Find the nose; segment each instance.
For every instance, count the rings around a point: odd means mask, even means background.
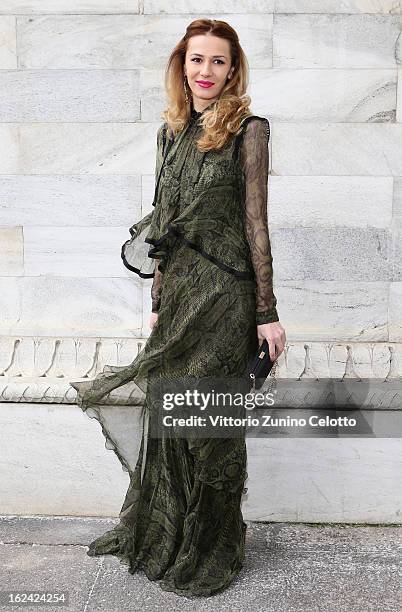
[[[208,77],[211,73],[211,71],[208,65],[206,63],[202,68],[200,72],[201,76],[204,77]]]

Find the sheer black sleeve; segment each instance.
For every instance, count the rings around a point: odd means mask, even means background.
[[[256,317],[257,324],[271,323],[280,320],[276,308],[277,300],[273,291],[273,273],[271,248],[269,234],[267,213],[269,161],[269,151],[268,146],[270,133],[269,122],[266,118],[253,118],[246,124],[241,147],[241,161],[246,181],[246,202],[245,227],[257,284]]]
[[[159,309],[162,288],[163,274],[159,269],[159,260],[155,258],[155,268],[154,277],[151,289],[152,308],[152,312],[157,313]],[[163,159],[163,132],[165,124],[163,124],[158,128],[157,139],[157,146],[155,170],[155,187]]]

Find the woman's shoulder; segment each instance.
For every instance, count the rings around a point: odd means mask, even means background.
[[[250,115],[246,115],[241,121],[241,125],[245,128],[249,128],[247,127],[250,126],[250,129],[255,129],[259,126],[263,125],[264,126],[268,125],[269,127],[269,121],[267,117],[259,115],[253,114],[248,114]]]
[[[253,138],[270,137],[270,124],[269,119],[261,115],[249,114],[241,121],[242,131],[246,136],[247,133],[247,138]]]

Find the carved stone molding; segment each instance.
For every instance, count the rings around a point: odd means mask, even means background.
[[[147,341],[146,337],[127,338],[18,336],[0,336],[0,402],[22,402],[75,404],[76,392],[68,381],[93,379],[106,365],[127,365],[134,360]],[[397,392],[402,384],[402,343],[352,342],[293,342],[289,341],[278,361],[277,378],[301,379],[368,380],[380,385],[382,396],[381,407],[395,409],[402,408],[401,394]],[[130,394],[130,382],[123,391],[124,400],[120,391],[118,403],[136,403],[135,396]],[[113,392],[109,395],[113,401]]]

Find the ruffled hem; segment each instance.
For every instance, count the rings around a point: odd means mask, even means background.
[[[156,275],[155,274],[154,272],[150,273],[145,273],[141,272],[141,270],[136,267],[131,265],[127,260],[125,256],[124,250],[124,246],[123,244],[121,251],[121,258],[126,268],[135,273],[142,278],[146,279],[148,278],[152,278]]]
[[[243,567],[243,563],[240,563],[232,572],[223,583],[215,587],[202,587],[202,586],[189,589],[182,589],[177,587],[174,582],[174,578],[164,578],[160,580],[159,585],[161,589],[167,592],[173,592],[178,595],[190,598],[205,597],[214,595],[224,590],[233,583],[234,578],[239,574]]]
[[[211,596],[226,589],[233,581],[244,567],[245,547],[247,524],[242,520],[242,532],[239,552],[239,556],[231,572],[225,576],[224,581],[218,584],[205,586],[193,583],[184,589],[176,586],[175,575],[176,568],[174,563],[164,571],[162,577],[151,571],[145,562],[138,559],[133,547],[134,538],[131,529],[122,523],[90,543],[86,554],[91,557],[106,555],[112,555],[119,559],[120,563],[125,566],[132,575],[142,570],[150,581],[157,582],[159,587],[166,592],[173,592],[178,595],[192,599]]]
[[[155,274],[155,262],[147,256],[149,248],[144,239],[149,231],[154,217],[152,211],[129,228],[131,238],[124,242],[121,248],[121,258],[125,267],[134,272],[142,278],[153,278]]]
[[[130,566],[130,555],[132,552],[132,534],[126,526],[120,524],[113,529],[106,532],[101,536],[89,544],[87,555],[92,557],[110,554],[119,558],[124,565]]]

